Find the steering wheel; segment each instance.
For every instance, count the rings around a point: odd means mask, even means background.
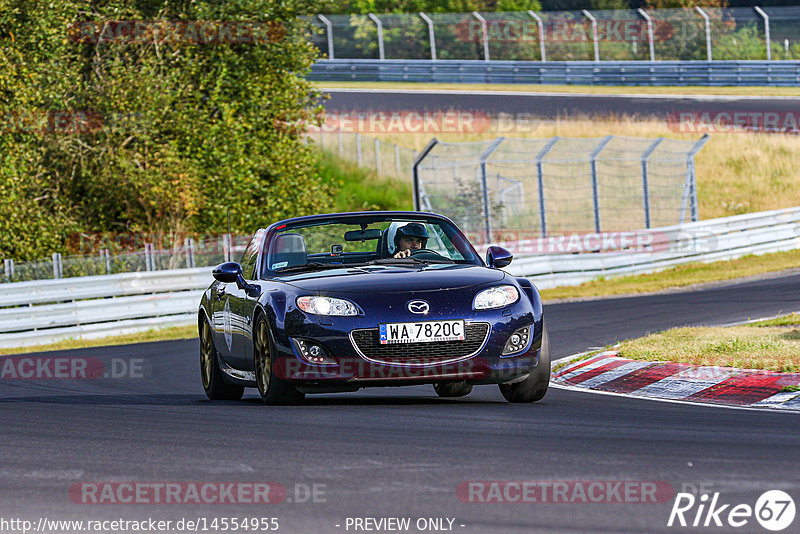
[[[431,254],[443,259],[450,259],[448,258],[447,258],[441,254],[435,251],[430,249],[423,248],[421,249],[412,250],[410,256],[415,256],[421,254]]]

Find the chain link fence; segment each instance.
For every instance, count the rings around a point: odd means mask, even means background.
[[[662,138],[650,139],[609,136],[601,138],[566,138],[526,139],[500,138],[481,142],[444,143],[434,139],[422,152],[413,170],[415,209],[441,213],[450,217],[465,231],[482,236],[481,240],[488,242],[501,231],[519,231],[543,237],[571,233],[620,231],[674,225],[698,219],[694,157],[708,139],[707,135],[695,142]]]
[[[800,6],[754,7],[641,10],[553,11],[549,12],[439,13],[316,15],[309,20],[319,30],[313,34],[314,44],[330,59],[396,59],[550,61],[703,60],[800,60]]]
[[[143,242],[138,250],[128,250],[115,253],[108,248],[101,248],[88,254],[72,255],[52,254],[51,258],[18,262],[6,257],[3,262],[3,276],[1,282],[15,282],[134,272],[141,272],[213,266],[225,261],[237,259],[249,242],[250,236],[225,234],[209,238],[186,238],[170,244]],[[122,235],[118,236],[108,236],[110,243],[116,242],[143,241],[136,236]]]
[[[328,151],[376,171],[379,176],[407,179],[413,175],[415,209],[446,214],[479,242],[487,242],[504,230],[520,231],[545,237],[578,232],[608,232],[665,226],[698,220],[694,158],[709,136],[694,142],[662,138],[648,139],[622,137],[521,139],[500,137],[493,140],[444,144],[435,139],[421,152],[358,133],[316,131],[306,138]],[[112,243],[139,243],[133,246],[100,247],[103,240],[90,239],[78,249],[92,249],[91,254],[67,256],[55,253],[51,258],[24,262],[4,259],[2,282],[9,282],[211,266],[239,257],[251,236],[226,234],[212,237],[162,240],[138,236],[108,236]]]

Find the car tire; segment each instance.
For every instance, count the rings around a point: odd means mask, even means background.
[[[462,397],[467,395],[472,391],[473,386],[465,381],[460,381],[456,382],[440,382],[433,385],[435,391],[439,397],[451,398],[456,397]]]
[[[543,327],[542,341],[538,365],[524,380],[510,384],[500,384],[499,387],[501,393],[506,400],[512,403],[529,403],[538,401],[544,397],[548,389],[551,371],[550,349],[549,336],[545,323]]]
[[[304,393],[300,392],[289,383],[273,375],[275,360],[275,351],[273,339],[265,318],[263,316],[258,318],[254,332],[254,367],[258,391],[264,403],[268,405],[293,405],[301,403],[305,397]]]
[[[212,400],[238,400],[243,397],[244,387],[229,384],[224,381],[219,365],[217,352],[213,342],[210,326],[207,320],[203,319],[200,329],[200,364],[201,378],[205,392],[208,398]]]

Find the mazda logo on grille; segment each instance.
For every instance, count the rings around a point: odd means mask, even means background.
[[[430,305],[426,301],[418,300],[410,301],[407,306],[410,312],[417,314],[427,314],[430,309]]]

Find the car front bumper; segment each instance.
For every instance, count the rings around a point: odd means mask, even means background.
[[[463,318],[468,325],[486,325],[486,334],[468,350],[463,350],[461,354],[443,351],[437,354],[436,344],[419,343],[397,346],[392,359],[367,353],[354,339],[354,333],[377,329],[378,323],[365,317],[316,317],[296,310],[287,315],[285,337],[276,340],[277,356],[272,372],[281,379],[311,387],[349,386],[353,387],[410,385],[463,380],[473,384],[492,384],[512,382],[523,378],[537,368],[542,336],[542,315],[535,316],[529,302],[521,301],[505,309],[475,312],[464,318],[443,312],[424,320],[449,320]],[[322,365],[309,363],[298,351],[292,338],[299,338],[319,344],[333,363]],[[526,347],[515,354],[501,355],[505,344],[514,332],[527,325],[531,325],[531,335]]]

